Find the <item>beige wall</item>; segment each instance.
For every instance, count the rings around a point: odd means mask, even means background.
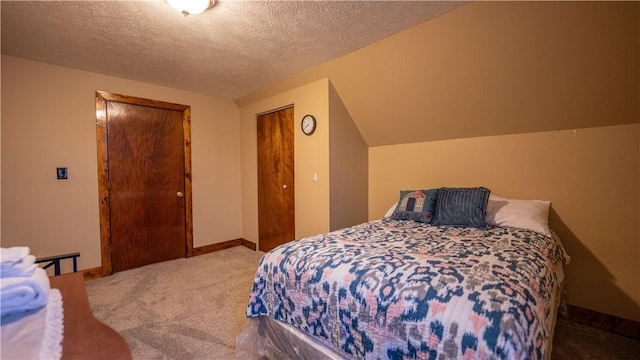
[[[559,235],[572,260],[566,268],[569,304],[638,321],[640,317],[640,228],[638,220],[640,213],[640,124],[440,141],[376,147],[370,148],[370,199],[370,218],[379,218],[397,200],[400,190],[449,186],[486,186],[495,194],[511,198],[551,200],[550,225]],[[423,166],[415,166],[418,158]]]
[[[332,85],[330,83],[329,92],[330,130],[329,139],[330,177],[330,230],[340,229],[367,221],[368,207],[368,148],[346,107]]]
[[[256,126],[256,119],[258,114],[269,112],[290,105],[294,105],[294,145],[295,217],[295,237],[299,238],[328,231],[330,226],[329,207],[329,79],[323,79],[304,86],[299,87],[245,106],[240,108],[240,116],[242,155],[242,196],[243,238],[258,243],[257,171]],[[312,136],[305,136],[300,129],[300,119],[306,114],[313,114],[317,121],[317,128]],[[318,183],[313,181],[314,174],[318,174]]]
[[[240,110],[242,141],[243,237],[258,244],[257,173],[256,124],[257,115],[294,104],[294,145],[295,217],[296,239],[348,226],[367,221],[367,208],[368,149],[348,111],[327,79],[323,79],[254,103],[243,106]],[[300,129],[300,120],[306,114],[315,115],[318,125],[316,130],[312,136],[305,136]],[[317,173],[317,184],[313,179]]]
[[[191,106],[194,243],[196,247],[241,237],[240,178],[240,136],[237,106],[232,102],[202,95],[19,59],[2,55],[2,199],[2,246],[29,245],[36,256],[45,256],[80,251],[79,269],[100,267],[97,162],[95,119],[95,91],[99,90],[133,96],[183,104]],[[66,166],[69,170],[69,181],[57,181],[54,169],[59,166]]]

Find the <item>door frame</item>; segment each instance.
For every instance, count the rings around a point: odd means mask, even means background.
[[[162,109],[180,111],[184,114],[182,124],[183,130],[184,173],[185,223],[186,257],[194,257],[193,236],[192,193],[191,148],[190,113],[190,106],[128,96],[100,91],[96,91],[95,95],[96,105],[96,127],[99,205],[102,276],[107,276],[113,274],[112,263],[112,246],[110,229],[111,225],[110,214],[110,189],[107,126],[107,102],[116,102]]]

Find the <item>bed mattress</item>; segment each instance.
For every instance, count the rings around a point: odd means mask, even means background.
[[[338,358],[389,359],[404,358],[486,358],[535,359],[546,358],[550,350],[556,311],[555,301],[560,281],[556,267],[565,256],[557,239],[527,230],[497,226],[486,230],[465,227],[433,226],[409,220],[393,220],[384,218],[342,230],[290,242],[264,255],[258,269],[247,309],[248,325],[238,339],[238,354],[243,354],[248,339],[257,346],[260,331],[271,342],[286,338],[283,331],[298,337],[295,344],[313,344]],[[283,349],[294,348],[293,358],[302,357],[295,349],[303,346],[289,344]],[[268,337],[267,325],[274,329]]]

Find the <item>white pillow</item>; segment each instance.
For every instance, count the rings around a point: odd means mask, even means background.
[[[396,208],[398,203],[397,202],[385,213],[384,217],[391,217]]]
[[[486,211],[487,215],[487,222],[489,225],[514,227],[531,230],[551,237],[551,232],[548,225],[548,218],[551,201],[533,200],[521,200],[504,198],[491,194],[488,202]]]

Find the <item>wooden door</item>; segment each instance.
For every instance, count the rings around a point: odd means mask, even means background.
[[[271,113],[260,115],[257,120],[258,181],[259,250],[267,252],[279,245],[295,239],[295,228],[294,143],[294,109],[292,107]]]
[[[191,200],[189,106],[180,105],[98,92],[96,96],[98,113],[97,131],[99,160],[101,227],[103,275],[149,264],[193,255],[191,216]]]

